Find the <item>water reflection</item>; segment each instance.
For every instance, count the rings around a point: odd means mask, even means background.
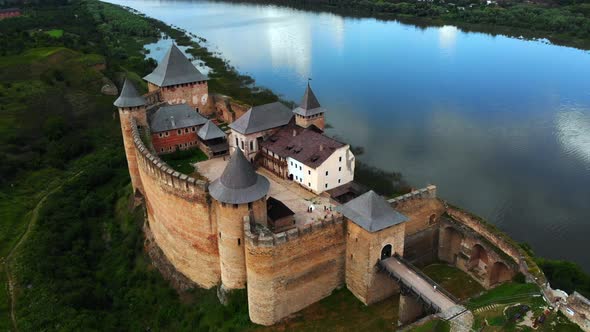
[[[590,271],[590,257],[584,234],[590,233],[589,215],[590,177],[590,54],[579,50],[481,33],[465,33],[452,26],[430,27],[407,25],[396,22],[342,17],[337,15],[309,12],[273,6],[200,1],[166,1],[108,0],[132,7],[148,15],[179,26],[209,40],[208,47],[219,52],[241,71],[252,75],[260,85],[269,87],[287,99],[299,100],[308,77],[313,77],[314,89],[323,105],[329,109],[326,120],[334,127],[328,132],[366,150],[359,159],[381,168],[400,170],[416,188],[431,183],[437,184],[441,196],[490,220],[518,240],[529,242],[540,255],[576,260]]]

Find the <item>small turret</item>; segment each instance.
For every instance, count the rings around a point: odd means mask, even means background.
[[[313,125],[322,130],[325,128],[325,123],[324,114],[327,110],[321,106],[317,98],[311,88],[308,81],[307,87],[305,91],[301,102],[299,106],[292,111],[296,114],[296,124],[302,127],[306,128]]]
[[[146,107],[146,101],[144,97],[140,95],[131,81],[126,78],[119,97],[115,100],[114,105],[118,107],[124,145],[131,180],[134,191],[136,190],[143,191],[141,180],[136,159],[135,148],[132,135],[133,125],[131,119],[135,119],[136,125],[147,128]]]
[[[128,79],[126,78],[123,85],[120,96],[117,98],[113,104],[119,108],[131,108],[145,106],[147,103],[145,98],[139,94],[133,83]]]
[[[224,170],[220,178],[212,182],[209,188],[210,195],[214,198],[214,207],[217,220],[218,234],[218,244],[221,267],[221,277],[223,289],[240,289],[246,286],[246,272],[244,244],[244,218],[249,217],[251,222],[267,225],[267,217],[266,194],[267,196],[270,184],[266,178],[256,173],[253,167],[245,157],[240,149],[236,149]]]

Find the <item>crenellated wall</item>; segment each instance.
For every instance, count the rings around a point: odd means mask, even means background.
[[[245,218],[244,228],[246,239],[246,258],[249,308],[250,318],[255,323],[265,325],[272,325],[283,318],[308,306],[331,294],[333,290],[344,285],[345,257],[345,245],[344,224],[342,218],[336,218],[316,222],[302,229],[293,229],[280,233],[255,234],[251,229],[249,218]]]
[[[207,190],[208,182],[190,177],[173,170],[149,150],[144,144],[134,119],[130,119],[138,171],[142,185],[142,191],[145,201],[149,227],[157,244],[171,263],[175,266],[178,271],[200,286],[206,288],[216,286],[220,280],[220,268],[215,218]]]

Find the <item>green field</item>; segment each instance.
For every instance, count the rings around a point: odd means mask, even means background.
[[[485,289],[466,273],[457,268],[447,264],[441,263],[428,265],[421,270],[442,287],[460,300],[465,300],[483,291]]]

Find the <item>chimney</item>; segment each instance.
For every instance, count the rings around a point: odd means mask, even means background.
[[[319,151],[323,151],[323,144],[320,144],[319,149]]]
[[[293,133],[292,135],[294,138],[297,134],[297,133],[296,129],[293,129]]]

